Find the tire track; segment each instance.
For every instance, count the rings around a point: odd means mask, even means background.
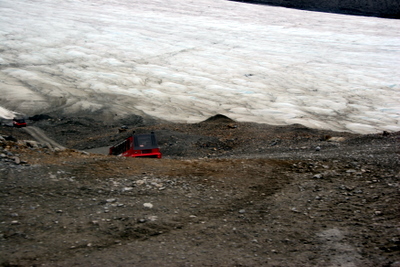
[[[23,128],[27,133],[31,135],[34,139],[40,143],[47,145],[48,147],[52,149],[65,150],[66,148],[48,137],[46,135],[40,128],[32,126],[28,126],[28,127]]]

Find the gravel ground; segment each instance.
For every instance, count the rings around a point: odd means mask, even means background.
[[[400,132],[365,135],[310,129],[300,125],[278,126],[236,122],[224,116],[216,116],[197,124],[177,124],[146,120],[137,116],[113,123],[100,123],[89,117],[54,118],[47,116],[39,116],[28,122],[68,149],[54,150],[39,143],[22,141],[32,139],[25,130],[6,127],[0,127],[0,199],[0,265],[6,266],[285,266],[400,266],[399,157]],[[139,159],[110,156],[86,152],[94,148],[110,146],[130,135],[134,129],[137,133],[155,131],[163,154],[163,159]],[[128,127],[127,131],[118,131],[123,124]]]

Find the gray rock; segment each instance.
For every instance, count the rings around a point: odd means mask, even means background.
[[[149,203],[145,203],[142,205],[146,208],[151,208],[149,209],[153,208],[153,204]]]
[[[16,164],[21,164],[21,161],[19,157],[14,157],[14,160]]]
[[[322,179],[323,177],[323,175],[321,174],[316,174],[312,177],[315,179]]]

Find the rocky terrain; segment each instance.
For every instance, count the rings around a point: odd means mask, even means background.
[[[280,0],[237,0],[235,1],[281,6],[292,8],[302,9],[316,11],[328,12],[346,14],[369,16],[373,16],[393,18],[400,18],[400,2],[397,0],[381,0],[377,1],[369,0],[351,0],[329,1],[304,0],[300,1]]]
[[[53,144],[35,142],[27,129],[0,126],[0,266],[350,266],[400,266],[399,157],[400,132],[365,135],[310,129],[301,125],[281,126],[236,122],[220,114],[197,124],[179,124],[150,120],[135,116],[116,122],[104,122],[94,117],[56,117],[41,114],[30,118],[27,124],[39,129],[66,149],[61,149]],[[162,159],[125,158],[94,153],[126,138],[133,132],[140,133],[155,132],[163,155]]]

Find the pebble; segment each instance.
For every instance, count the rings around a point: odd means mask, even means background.
[[[300,213],[299,212],[296,207],[292,207],[291,210],[292,211],[296,213]]]
[[[153,216],[148,216],[148,220],[152,221],[156,221],[158,218],[158,216],[157,216],[151,215]]]
[[[124,187],[122,191],[124,192],[133,190],[133,187]]]
[[[138,185],[141,185],[145,183],[143,180],[139,180],[135,182],[137,186]]]
[[[312,177],[315,179],[322,179],[323,178],[322,174],[317,174]]]
[[[153,208],[153,204],[149,203],[145,203],[142,205],[146,208],[151,208],[149,209]]]

